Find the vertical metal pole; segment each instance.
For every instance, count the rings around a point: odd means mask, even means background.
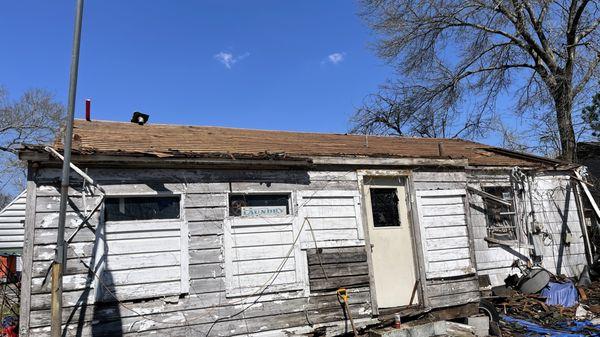
[[[66,245],[64,237],[66,214],[70,173],[70,165],[74,115],[78,72],[81,30],[83,10],[83,0],[77,0],[71,61],[68,105],[64,144],[64,157],[62,169],[62,174],[60,196],[60,203],[57,236],[56,252],[52,267],[51,298],[51,337],[59,337],[62,335],[62,279],[64,268],[66,261]]]

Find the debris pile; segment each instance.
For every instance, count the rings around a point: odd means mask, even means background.
[[[548,292],[549,287],[544,287],[545,291],[534,294],[526,294],[520,291],[506,288],[499,291],[495,302],[498,310],[501,315],[499,326],[503,336],[600,336],[600,281],[596,281],[585,287],[579,287],[575,288],[571,281],[565,279],[559,280],[554,279],[563,283],[557,283],[563,291],[570,286],[575,289],[576,299],[563,299],[564,303],[573,304],[570,306],[550,304]]]

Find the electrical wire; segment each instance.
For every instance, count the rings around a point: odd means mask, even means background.
[[[260,299],[266,290],[275,280],[280,273],[293,252],[303,232],[304,227],[307,221],[318,253],[318,244],[311,224],[306,216],[287,254],[275,271],[271,275],[255,292],[249,295],[244,295],[245,298],[232,302],[226,303],[230,306],[234,306],[242,303],[252,297],[257,296],[254,300],[250,302],[247,306],[234,314],[220,318],[212,322],[212,325],[207,334],[212,330],[212,326],[221,320],[230,319],[244,312],[257,303]],[[181,322],[175,322],[159,321],[139,312],[123,303],[109,287],[95,271],[90,266],[86,264],[82,257],[77,253],[69,242],[68,245],[79,260],[93,275],[98,280],[100,284],[115,301],[118,305],[140,317],[159,324],[163,324],[181,326]],[[306,198],[306,200],[302,205],[298,205],[297,211],[306,206],[315,195],[321,191],[325,190],[331,182],[340,178],[340,177],[327,179],[322,187],[316,190]],[[207,313],[203,315],[194,317],[190,319],[183,315],[186,321],[185,326],[189,325],[190,322],[207,317],[220,307],[215,307]],[[344,177],[353,172],[353,170],[350,170],[341,176]],[[326,278],[328,277],[320,260],[320,263]],[[269,224],[268,218],[258,216],[265,221]]]

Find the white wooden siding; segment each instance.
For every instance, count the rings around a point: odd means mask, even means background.
[[[335,247],[364,245],[364,231],[362,225],[360,202],[360,195],[358,190],[330,190],[310,191],[298,191],[298,216],[301,223],[305,221],[301,244],[303,249],[319,247]]]
[[[535,177],[532,188],[533,200],[533,208],[535,212],[537,222],[542,226],[542,230],[552,235],[552,240],[546,240],[544,252],[543,266],[554,273],[564,274],[570,277],[578,276],[586,262],[585,250],[577,206],[574,195],[575,191],[571,188],[569,175],[556,176],[552,174]],[[567,234],[571,237],[571,243],[564,242]]]
[[[158,296],[180,295],[189,291],[188,261],[187,242],[187,226],[183,220],[147,220],[142,221],[107,222],[99,231],[104,231],[104,235],[100,235],[101,244],[97,245],[97,256],[104,256],[97,265],[101,280],[95,280],[96,299],[100,301],[128,300]]]
[[[465,190],[461,189],[453,190],[417,191],[417,204],[420,221],[423,251],[425,262],[425,271],[427,279],[461,276],[475,272],[471,260],[470,245],[464,199]]]
[[[259,217],[230,217],[225,220],[225,233],[224,237],[225,255],[226,296],[237,296],[252,295],[260,292],[264,293],[294,290],[304,290],[307,286],[307,275],[306,258],[298,245],[299,226],[297,217],[292,216],[267,218]]]
[[[20,254],[23,247],[24,227],[26,203],[26,192],[24,190],[0,212],[0,253],[15,253]]]
[[[521,218],[526,219],[531,227],[532,219],[530,215],[533,208],[538,226],[551,235],[552,239],[546,239],[542,265],[553,273],[559,272],[568,276],[578,276],[586,261],[584,245],[573,191],[570,187],[570,177],[562,173],[555,174],[545,174],[534,176],[531,188],[533,205],[530,201],[527,193],[525,200],[516,196],[519,206],[518,210]],[[470,193],[470,208],[471,226],[473,233],[477,271],[481,275],[488,275],[493,286],[503,285],[506,276],[519,272],[511,266],[515,260],[529,257],[530,251],[526,240],[527,236],[523,228],[519,229],[523,238],[522,242],[509,247],[490,246],[485,240],[487,223],[482,197]],[[480,189],[484,186],[510,186],[509,173],[483,174],[477,170],[470,174],[469,180],[472,187]],[[562,243],[562,232],[571,233],[572,242],[569,246]],[[521,217],[524,213],[529,217]]]

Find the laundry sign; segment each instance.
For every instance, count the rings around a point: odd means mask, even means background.
[[[250,207],[241,207],[241,216],[283,216],[287,214],[287,210],[286,206],[254,206]]]

